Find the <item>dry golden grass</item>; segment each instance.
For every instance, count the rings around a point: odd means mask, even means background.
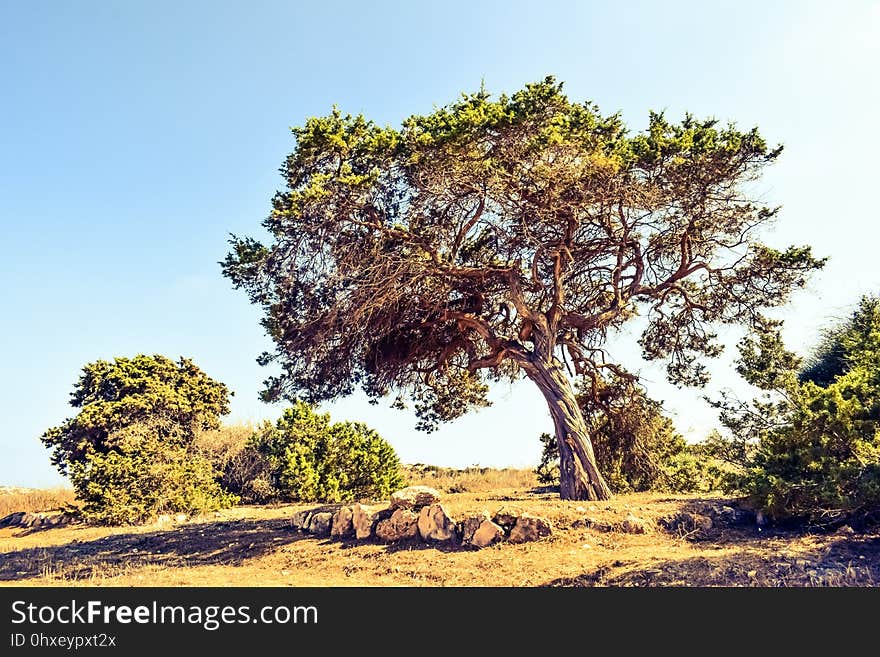
[[[426,485],[445,493],[488,492],[504,489],[528,489],[539,486],[534,470],[514,469],[498,469],[475,467],[470,467],[463,469],[441,468],[433,466],[413,465],[405,467],[405,479],[408,485]]]
[[[41,512],[59,510],[75,504],[74,490],[60,487],[51,489],[0,489],[0,518],[4,517],[11,513],[23,511],[28,512]]]
[[[414,544],[391,545],[314,538],[292,530],[289,522],[293,512],[311,505],[280,505],[269,507],[241,507],[172,527],[149,526],[108,528],[80,525],[34,530],[0,528],[0,585],[130,586],[686,586],[875,586],[880,584],[880,532],[821,534],[760,530],[753,523],[731,526],[716,526],[704,541],[664,531],[657,520],[680,511],[722,501],[718,498],[683,495],[634,494],[599,503],[560,501],[556,495],[535,487],[511,485],[489,490],[444,494],[443,503],[455,518],[508,505],[548,518],[555,527],[552,537],[521,545],[503,544],[482,550]],[[629,512],[648,521],[648,534],[623,534],[620,524]],[[481,487],[475,477],[438,475],[432,483],[453,487],[459,484]],[[526,474],[491,473],[509,483]]]

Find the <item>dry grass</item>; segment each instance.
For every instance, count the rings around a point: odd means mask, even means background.
[[[75,504],[74,490],[60,487],[51,489],[0,488],[0,518],[4,517],[11,513],[23,511],[28,512],[44,512],[60,510]]]
[[[0,585],[143,586],[763,586],[880,586],[880,532],[821,534],[761,530],[752,523],[716,526],[701,540],[664,531],[658,520],[684,510],[696,510],[725,500],[707,496],[642,494],[622,495],[603,503],[567,502],[529,484],[457,493],[444,492],[443,503],[455,518],[508,505],[548,518],[555,528],[552,537],[523,545],[504,544],[479,551],[414,543],[393,546],[309,537],[290,529],[291,514],[310,505],[280,505],[269,507],[240,507],[173,527],[146,526],[109,528],[79,525],[42,529],[0,528]],[[474,472],[441,473],[427,480],[439,487],[471,486],[483,488]],[[621,529],[623,519],[631,513],[643,518],[651,529],[645,534],[626,534]],[[515,484],[527,476],[521,471],[486,473],[488,480]]]
[[[489,492],[510,489],[528,489],[538,487],[539,483],[533,470],[515,469],[498,469],[475,467],[461,469],[443,468],[418,464],[405,467],[405,478],[408,485],[428,485],[444,493]]]

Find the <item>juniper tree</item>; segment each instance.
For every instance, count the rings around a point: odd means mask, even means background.
[[[702,384],[707,377],[703,359],[720,353],[713,325],[755,322],[764,308],[781,304],[819,263],[805,246],[778,251],[756,241],[755,232],[778,213],[752,200],[747,185],[781,153],[757,133],[687,116],[679,124],[651,112],[647,130],[631,135],[619,115],[602,115],[594,104],[571,102],[552,77],[512,94],[494,99],[483,90],[424,115],[410,116],[398,130],[335,110],[293,129],[296,145],[281,169],[287,188],[273,196],[273,209],[263,224],[272,236],[268,246],[248,237],[232,237],[232,250],[223,263],[223,273],[264,310],[263,324],[276,346],[259,361],[280,365],[280,374],[267,379],[264,399],[299,398],[314,403],[350,394],[359,386],[374,400],[396,392],[400,401],[412,400],[425,431],[485,403],[489,382],[525,376],[541,390],[551,413],[561,457],[561,497],[569,499],[604,499],[611,494],[596,465],[588,432],[576,400],[573,381],[619,370],[604,354],[607,336],[640,313],[647,317],[640,343],[646,359],[666,359],[669,379],[678,384]]]

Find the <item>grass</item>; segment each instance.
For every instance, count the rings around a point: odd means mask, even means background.
[[[880,532],[823,534],[760,529],[753,522],[716,526],[700,540],[664,530],[658,520],[682,511],[731,502],[718,497],[693,495],[629,494],[601,503],[560,501],[555,494],[534,486],[529,471],[436,471],[435,475],[414,474],[410,468],[410,479],[443,489],[443,503],[455,518],[508,505],[548,518],[555,528],[551,537],[522,545],[503,544],[479,551],[414,543],[394,545],[314,538],[291,530],[290,518],[298,510],[316,505],[242,506],[175,526],[105,527],[74,525],[44,529],[0,528],[0,585],[135,586],[768,586],[880,586]],[[624,534],[621,523],[629,513],[644,519],[651,530],[645,534]],[[449,492],[460,485],[469,491]]]
[[[426,485],[445,493],[488,492],[507,488],[526,489],[537,487],[538,482],[534,471],[521,469],[496,469],[473,466],[463,469],[446,468],[418,464],[405,467],[405,479],[408,485]]]
[[[44,489],[0,488],[0,519],[12,513],[22,511],[29,512],[44,512],[61,510],[76,503],[73,489],[60,488]]]

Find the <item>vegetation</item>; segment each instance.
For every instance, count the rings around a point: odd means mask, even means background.
[[[276,424],[267,423],[256,433],[251,444],[267,461],[271,479],[278,496],[284,500],[334,502],[387,497],[401,486],[403,481],[400,462],[391,445],[365,424],[354,422],[330,423],[329,414],[316,414],[307,403],[298,402],[285,411]]]
[[[398,405],[413,403],[424,431],[484,404],[489,382],[526,376],[540,389],[552,413],[561,463],[560,495],[569,499],[605,499],[611,494],[598,466],[573,381],[618,371],[602,351],[607,335],[640,313],[647,321],[640,341],[645,359],[665,359],[670,381],[697,385],[707,380],[703,359],[719,354],[714,324],[759,322],[763,308],[778,306],[820,265],[807,247],[776,250],[757,242],[756,232],[778,214],[751,198],[748,185],[781,154],[754,130],[746,131],[689,116],[677,124],[654,112],[644,133],[631,134],[618,115],[603,116],[594,104],[570,102],[552,77],[512,94],[493,99],[483,90],[424,116],[411,116],[398,130],[335,111],[293,129],[297,144],[282,168],[287,188],[275,195],[265,226],[274,240],[267,246],[251,238],[234,238],[222,272],[264,310],[263,324],[276,347],[259,361],[278,364],[282,374],[269,379],[263,397],[318,402],[349,394],[359,385],[372,399],[396,392]]]
[[[772,518],[796,518],[819,524],[834,524],[850,519],[862,519],[880,513],[880,298],[866,296],[847,320],[826,333],[813,357],[803,367],[798,356],[785,349],[780,334],[780,323],[767,323],[757,335],[742,341],[739,371],[748,382],[766,391],[763,397],[746,405],[727,398],[715,403],[722,411],[721,420],[731,431],[733,439],[722,445],[731,461],[739,461],[740,472],[727,483],[732,490],[742,490]]]
[[[216,480],[210,463],[192,447],[198,432],[218,427],[220,415],[228,413],[228,390],[224,385],[210,378],[190,360],[183,358],[176,362],[162,356],[139,355],[133,358],[118,358],[111,362],[100,360],[85,366],[71,396],[71,405],[80,410],[76,416],[45,432],[40,439],[52,450],[52,461],[63,475],[69,476],[86,516],[94,520],[113,523],[135,523],[162,513],[195,513],[231,505],[236,498],[224,492]]]
[[[661,404],[647,396],[632,377],[614,376],[607,379],[596,378],[590,387],[583,389],[577,397],[594,447],[597,463],[615,493],[637,492],[666,490],[680,492],[713,490],[717,482],[717,473],[697,447],[689,446],[681,435],[676,432],[671,420],[663,414]],[[540,437],[543,448],[541,460],[536,472],[541,483],[556,484],[559,480],[559,455],[555,436],[545,433]]]

